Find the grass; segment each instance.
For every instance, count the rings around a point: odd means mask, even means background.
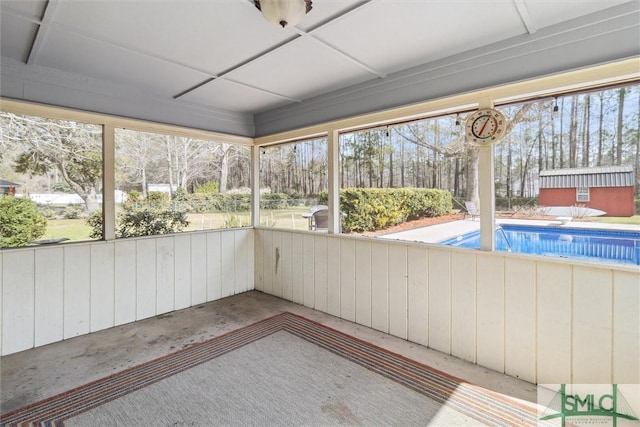
[[[191,231],[250,226],[250,212],[239,212],[237,213],[214,213],[192,214],[187,215],[190,224],[184,231]],[[307,211],[309,207],[292,207],[287,209],[261,210],[260,221],[261,226],[279,228],[303,230],[308,230],[308,220],[301,215]],[[67,238],[71,241],[91,240],[89,236],[91,229],[86,223],[84,219],[58,219],[48,221],[46,233],[41,239]],[[596,217],[590,218],[590,222],[640,225],[640,214],[632,217]]]
[[[626,224],[636,225],[640,226],[640,215],[635,215],[631,217],[595,217],[591,219],[591,222],[605,223]]]
[[[67,238],[72,241],[93,240],[89,238],[91,231],[91,227],[87,225],[85,219],[49,219],[47,222],[47,227],[45,235],[39,239]]]
[[[250,225],[250,212],[218,213],[187,214],[189,225],[183,231],[191,231],[239,227],[245,227]],[[91,227],[87,225],[85,219],[48,219],[46,233],[40,239],[66,238],[70,241],[79,241],[90,240]],[[288,209],[276,210],[261,210],[261,226],[304,230],[308,230],[308,221],[301,215],[309,209],[305,207],[292,207]]]

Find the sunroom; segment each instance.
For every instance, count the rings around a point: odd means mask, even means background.
[[[0,180],[15,183],[14,195],[0,195],[0,201],[33,204],[46,219],[46,230],[11,245],[0,235],[2,422],[62,420],[68,425],[141,423],[128,408],[140,407],[133,400],[113,410],[101,404],[45,417],[20,410],[76,393],[141,367],[158,373],[172,357],[202,348],[218,366],[213,379],[247,369],[243,376],[206,384],[218,390],[212,412],[171,418],[141,418],[154,425],[260,424],[259,417],[212,418],[212,413],[262,414],[268,424],[532,424],[539,418],[536,385],[598,384],[620,390],[629,406],[618,411],[629,419],[640,413],[640,271],[637,264],[497,251],[496,199],[525,204],[537,194],[536,175],[544,168],[634,165],[638,195],[640,104],[640,1],[403,1],[389,0],[299,1],[309,10],[284,25],[266,21],[267,0],[128,2],[45,0],[1,1]],[[397,210],[393,190],[424,194],[446,207],[444,214],[463,209],[462,201],[473,200],[480,206],[479,218],[456,218],[479,234],[478,249],[459,248],[432,241],[401,240],[368,231],[363,225]],[[352,389],[343,402],[317,400],[300,377],[305,369],[326,380],[320,395]],[[485,143],[486,120],[474,132],[473,117],[480,110],[498,114],[504,133]],[[176,414],[190,398],[149,394],[139,398]],[[393,196],[365,214],[351,206],[375,188]],[[165,212],[172,227],[141,232],[140,217],[151,212]],[[401,400],[358,402],[359,387]],[[188,372],[197,380],[196,367],[177,361],[175,376],[153,379],[155,385]],[[283,364],[278,348],[295,348],[301,352]],[[327,225],[315,221],[311,209],[323,206]],[[276,352],[258,364],[249,352]],[[288,343],[285,332],[316,346]],[[436,394],[433,378],[452,383]],[[398,383],[420,395],[403,398]],[[510,410],[498,411],[494,404],[509,399]],[[128,396],[151,387],[124,387]],[[601,149],[590,149],[589,139],[604,141]],[[18,215],[7,211],[4,227]],[[272,410],[275,399],[289,405]],[[624,230],[640,231],[633,221]],[[132,418],[110,418],[115,412]]]

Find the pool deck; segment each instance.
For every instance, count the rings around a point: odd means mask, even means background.
[[[432,243],[436,243],[451,238],[479,230],[480,226],[480,219],[464,219],[445,223],[377,236],[378,238],[419,242]],[[569,228],[595,229],[606,230],[631,231],[640,232],[640,225],[632,224],[622,224],[600,223],[573,221],[564,224],[559,220],[532,220],[508,219],[496,218],[496,224],[509,224],[525,226],[541,226],[546,227]]]

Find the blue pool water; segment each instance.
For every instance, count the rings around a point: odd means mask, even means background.
[[[503,225],[496,230],[496,249],[502,251],[508,251],[510,246],[512,252],[605,261],[640,265],[640,232],[585,229],[547,226],[549,227],[541,227],[513,225]],[[439,242],[448,245],[471,248],[480,248],[480,233],[477,231]]]

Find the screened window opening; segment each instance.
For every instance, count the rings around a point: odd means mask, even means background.
[[[0,112],[0,248],[55,244],[64,242],[88,240],[97,238],[87,220],[93,216],[101,228],[102,222],[102,127],[98,125],[62,120]]]
[[[260,147],[260,226],[304,230],[326,230],[327,206],[327,181],[328,177],[327,138],[320,138],[264,147]]]
[[[116,129],[116,183],[115,187],[116,217],[116,237],[129,237],[172,233],[176,232],[250,226],[250,196],[249,177],[250,151],[248,147],[187,137],[143,132],[126,129]]]

